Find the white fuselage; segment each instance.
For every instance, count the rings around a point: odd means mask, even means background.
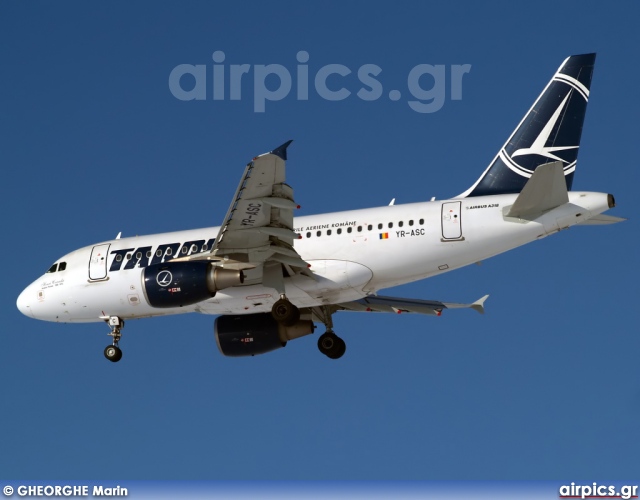
[[[609,209],[605,193],[569,192],[569,203],[548,212],[532,221],[508,218],[503,215],[518,195],[511,194],[436,201],[324,214],[294,218],[294,229],[302,238],[295,241],[295,250],[311,267],[316,279],[301,275],[285,278],[286,296],[300,308],[353,301],[382,289],[426,278],[476,262],[525,244],[586,220]],[[18,299],[18,308],[27,315],[39,319],[60,322],[95,322],[106,316],[116,316],[125,319],[193,312],[209,314],[244,314],[270,311],[273,304],[279,297],[276,291],[257,282],[251,270],[247,271],[245,285],[220,290],[213,298],[194,305],[176,308],[154,308],[147,301],[142,280],[143,267],[211,248],[220,228],[201,229],[117,239],[85,247],[63,256],[56,263],[66,263],[64,270],[44,274],[24,290]]]

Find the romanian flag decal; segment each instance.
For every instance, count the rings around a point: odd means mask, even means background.
[[[390,233],[380,233],[379,235],[379,239],[387,239],[389,238],[388,234]]]

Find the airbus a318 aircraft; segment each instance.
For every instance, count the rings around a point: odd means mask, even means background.
[[[297,217],[293,190],[284,180],[289,141],[270,152],[256,157],[247,165],[227,213],[219,227],[116,239],[87,246],[63,256],[18,296],[17,308],[28,317],[63,323],[106,321],[113,341],[103,352],[114,363],[123,357],[119,345],[125,320],[191,312],[217,315],[214,328],[218,349],[225,356],[245,356],[265,353],[285,346],[287,342],[315,332],[314,322],[324,323],[326,330],[318,339],[319,350],[333,360],[345,354],[346,343],[334,333],[332,317],[338,311],[406,312],[439,315],[444,309],[471,308],[482,313],[486,296],[470,304],[380,296],[377,291],[444,273],[488,258],[576,225],[610,224],[624,219],[601,214],[615,205],[612,194],[571,191],[594,63],[595,53],[568,57],[478,180],[466,191],[452,199]]]

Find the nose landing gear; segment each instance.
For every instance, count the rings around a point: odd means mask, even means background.
[[[122,356],[122,352],[120,348],[118,346],[114,345],[109,345],[105,348],[104,353],[105,357],[109,360],[113,362],[116,362],[120,360]]]
[[[108,324],[111,330],[111,331],[108,335],[113,337],[112,345],[108,345],[104,350],[104,354],[107,359],[112,362],[118,362],[122,357],[122,352],[118,345],[121,337],[121,330],[124,326],[124,320],[122,320],[116,316],[102,317]]]

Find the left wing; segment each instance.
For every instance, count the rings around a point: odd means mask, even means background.
[[[261,281],[266,285],[277,289],[280,293],[284,293],[282,266],[286,266],[289,274],[302,273],[309,275],[308,265],[293,248],[293,240],[300,238],[293,230],[293,210],[299,208],[293,197],[293,189],[285,183],[285,166],[287,148],[292,141],[288,141],[272,151],[255,157],[246,167],[213,247],[210,251],[187,257],[183,260],[210,260],[219,261],[222,267],[233,269],[252,269],[263,266]]]
[[[487,295],[470,304],[450,303],[417,299],[410,299],[370,295],[356,301],[336,305],[337,310],[376,312],[411,313],[434,315],[440,316],[444,309],[470,308],[484,315],[484,303],[489,296]]]

